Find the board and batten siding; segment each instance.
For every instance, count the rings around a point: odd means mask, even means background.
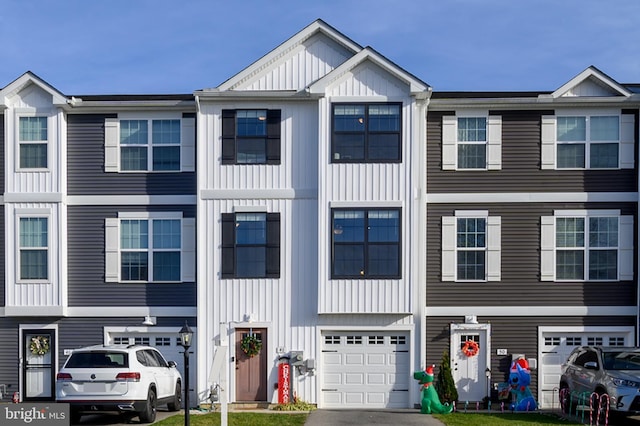
[[[540,254],[541,216],[553,216],[554,210],[601,209],[619,209],[622,215],[634,216],[634,235],[638,235],[637,203],[507,203],[461,204],[429,204],[427,211],[427,306],[633,306],[636,299],[636,281],[604,282],[560,282],[540,281]],[[453,216],[455,211],[476,210],[488,210],[490,216],[501,216],[501,280],[496,282],[441,282],[442,216]],[[634,270],[638,271],[636,262],[634,255]],[[634,238],[634,247],[638,247],[637,238]]]
[[[494,383],[506,382],[508,378],[512,354],[523,354],[528,358],[537,358],[539,353],[538,340],[538,327],[545,326],[582,327],[596,326],[601,327],[635,326],[635,317],[576,317],[564,316],[560,318],[549,316],[537,317],[527,316],[506,317],[496,316],[477,316],[479,324],[491,323],[491,390]],[[464,323],[464,317],[440,316],[426,318],[426,364],[440,365],[444,351],[449,352],[450,340],[450,335],[449,331],[451,323]],[[537,395],[538,383],[538,370],[532,370],[531,383],[530,387],[533,395]],[[496,349],[507,349],[507,355],[497,355]],[[538,359],[538,369],[541,364]],[[497,394],[493,396],[497,399]]]
[[[442,170],[442,115],[453,115],[454,111],[429,111],[427,119],[427,192],[436,194],[459,192],[463,193],[548,192],[638,192],[638,182],[635,169],[607,170],[541,170],[541,123],[543,115],[553,115],[553,110],[529,111],[492,111],[488,114],[502,117],[502,170],[480,171],[464,171]]]
[[[277,371],[272,368],[280,355],[275,351],[278,346],[287,350],[305,350],[305,357],[316,358],[317,286],[317,202],[312,199],[226,199],[226,200],[202,200],[199,211],[201,219],[198,225],[201,250],[198,267],[201,281],[198,303],[206,308],[206,316],[199,316],[198,331],[208,336],[219,336],[221,331],[220,322],[229,322],[229,329],[265,325],[268,329],[269,384],[277,381]],[[236,279],[221,279],[221,253],[220,246],[222,226],[221,214],[244,210],[279,213],[281,234],[280,245],[280,278]],[[198,388],[204,391],[211,383],[207,382],[215,347],[208,345],[198,356],[204,356],[206,373],[200,374]],[[305,395],[305,399],[315,401],[315,378],[308,376],[308,380],[302,380],[297,383],[299,395]],[[230,350],[233,355],[233,340],[230,335]],[[230,375],[235,374],[235,368],[230,368]],[[245,322],[251,316],[252,323]]]
[[[66,117],[68,122],[67,185],[69,195],[171,195],[196,194],[196,172],[183,172],[109,173],[105,172],[105,118],[116,118],[118,114],[70,114]],[[193,117],[193,114],[185,113],[182,117]]]
[[[194,282],[176,283],[105,283],[105,218],[116,218],[119,212],[166,212],[179,211],[183,213],[183,217],[195,217],[195,205],[121,206],[109,205],[111,206],[68,206],[68,229],[67,233],[68,243],[68,302],[70,306],[196,306],[196,287]]]

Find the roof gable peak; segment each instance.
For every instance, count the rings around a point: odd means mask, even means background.
[[[632,95],[630,91],[613,79],[595,67],[590,66],[555,91],[551,95],[552,98],[583,97],[615,97],[619,96],[628,97]]]

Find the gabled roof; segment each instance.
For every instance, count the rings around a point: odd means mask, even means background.
[[[217,90],[222,91],[230,90],[239,83],[252,76],[258,71],[267,67],[277,59],[285,55],[295,47],[299,45],[317,33],[321,33],[355,54],[363,48],[359,45],[322,20],[318,19],[297,33],[268,53],[234,76],[227,80],[217,87]]]
[[[7,106],[7,98],[14,95],[29,85],[34,84],[52,96],[52,101],[53,105],[67,105],[68,98],[44,80],[39,77],[31,71],[27,71],[19,77],[0,90],[0,105]]]
[[[425,93],[430,91],[430,86],[398,66],[370,47],[368,46],[359,52],[332,71],[309,86],[308,91],[313,94],[316,93],[323,93],[328,86],[338,78],[364,62],[369,61],[379,66],[389,73],[408,85],[412,94]]]
[[[585,96],[586,97],[618,96],[627,97],[631,96],[633,93],[597,68],[593,66],[589,67],[559,88],[551,94],[552,98]]]

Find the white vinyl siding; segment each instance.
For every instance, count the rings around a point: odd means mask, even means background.
[[[458,118],[471,118],[471,115],[458,115],[454,116],[442,116],[442,170],[457,170],[461,169],[458,160],[458,153],[460,142],[458,136]],[[501,170],[502,166],[501,158],[502,156],[502,116],[488,116],[486,122],[486,167],[477,169],[478,170]],[[475,170],[473,169],[463,169],[466,170]]]
[[[121,167],[120,124],[121,118],[105,118],[105,172],[121,172]],[[195,171],[195,118],[192,117],[180,118],[181,123],[180,138],[180,170],[174,171]],[[149,126],[149,132],[151,132],[151,126]],[[148,121],[152,122],[153,118]]]

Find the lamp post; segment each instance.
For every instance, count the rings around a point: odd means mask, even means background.
[[[185,375],[184,380],[185,387],[184,392],[185,419],[184,426],[190,426],[189,407],[189,355],[188,351],[191,345],[193,336],[193,332],[185,320],[185,325],[180,329],[179,333],[181,340],[181,345],[184,349],[184,371]]]

